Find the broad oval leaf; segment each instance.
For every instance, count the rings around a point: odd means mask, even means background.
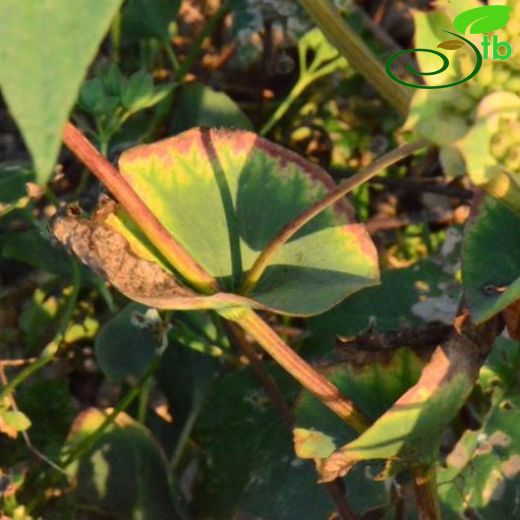
[[[5,100],[20,129],[34,162],[38,181],[44,184],[50,176],[60,148],[63,128],[76,99],[80,85],[89,64],[93,58],[113,16],[123,0],[106,0],[98,3],[87,0],[77,0],[72,8],[69,0],[50,0],[33,2],[28,0],[3,0],[0,4],[0,86]]]
[[[454,26],[460,33],[465,34],[469,26],[470,28],[470,34],[481,34],[496,31],[502,28],[508,23],[512,7],[503,5],[491,5],[479,7],[465,11],[456,17],[453,23]]]
[[[313,203],[322,198],[335,187],[331,178],[320,168],[307,162],[297,155],[251,133],[243,131],[197,129],[154,144],[136,147],[123,153],[119,163],[122,174],[166,228],[207,271],[218,279],[222,287],[235,302],[295,315],[310,315],[322,312],[361,288],[378,283],[377,252],[364,227],[352,222],[350,205],[344,200],[321,214],[308,224],[277,252],[248,300],[236,293],[245,275],[260,253],[278,232]],[[135,245],[139,243],[154,259],[154,253],[142,240],[124,213],[118,212],[119,221],[113,224]]]
[[[448,40],[441,43],[436,47],[448,50],[455,50],[457,49],[465,46],[465,44],[463,41],[454,39],[455,40]]]
[[[145,314],[147,308],[137,304],[131,303],[103,326],[95,340],[96,359],[103,373],[112,381],[119,382],[131,377],[137,380],[144,376],[160,345],[160,341],[152,326],[139,326],[134,317],[136,313]]]
[[[170,489],[170,481],[166,458],[160,446],[145,427],[135,421],[122,411],[111,426],[100,435],[90,450],[66,468],[68,473],[76,478],[76,495],[79,501],[102,511],[113,518],[151,518],[159,520],[173,520],[178,518]],[[74,421],[64,451],[74,447],[86,437],[92,435],[103,423],[107,415],[100,410],[91,408],[78,415]]]
[[[443,431],[455,416],[474,386],[474,375],[477,371],[478,363],[477,356],[470,354],[466,349],[453,346],[454,342],[450,338],[445,347],[437,347],[429,363],[424,369],[418,382],[405,393],[370,427],[358,437],[336,451],[320,464],[321,479],[326,482],[347,474],[351,467],[361,461],[380,459],[389,459],[411,464],[423,464],[435,459],[437,455]]]

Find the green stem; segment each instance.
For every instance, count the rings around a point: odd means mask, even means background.
[[[75,309],[80,286],[80,273],[79,266],[76,261],[71,260],[72,272],[72,292],[69,297],[65,308],[58,332],[53,339],[44,349],[39,358],[21,371],[3,387],[0,393],[0,402],[2,402],[14,392],[16,388],[36,372],[53,360],[61,345]]]
[[[150,364],[146,372],[137,385],[130,390],[92,435],[88,436],[72,449],[64,461],[61,462],[61,467],[65,469],[76,459],[85,454],[100,438],[115,420],[120,413],[127,409],[140,393],[143,387],[153,375],[160,365],[161,356],[157,356]]]
[[[110,34],[112,46],[112,58],[116,64],[120,62],[121,40],[121,14],[119,11],[115,16],[112,22],[110,29]]]
[[[335,413],[357,432],[361,433],[368,428],[369,422],[355,406],[351,401],[341,394],[339,390],[320,373],[311,366],[287,345],[270,326],[261,319],[259,315],[250,309],[241,309],[233,313],[221,312],[224,318],[234,321],[241,327],[283,368],[324,404]]]
[[[175,472],[180,462],[198,417],[202,409],[204,401],[204,392],[200,392],[195,396],[192,408],[186,421],[183,428],[171,460],[171,464],[172,472]]]
[[[338,201],[355,188],[386,169],[390,166],[429,145],[429,141],[422,139],[402,146],[383,156],[357,174],[341,182],[331,193],[302,213],[279,232],[258,257],[242,283],[240,293],[246,295],[252,291],[269,264],[274,254],[296,233],[312,219]]]
[[[440,506],[438,496],[436,476],[436,465],[433,463],[427,466],[421,466],[412,468],[412,473],[419,517],[420,520],[441,520]]]
[[[280,121],[293,104],[312,83],[336,70],[335,62],[327,66],[314,72],[305,72],[299,79],[289,94],[285,99],[278,107],[268,120],[259,131],[260,135],[264,136],[269,133],[274,126]]]
[[[298,0],[305,9],[309,15],[329,40],[343,55],[354,68],[393,106],[403,115],[407,114],[412,95],[412,91],[396,83],[387,75],[383,66],[364,42],[348,25],[330,0]]]
[[[173,49],[171,41],[168,39],[164,41],[164,48],[172,66],[173,70],[176,71],[179,69],[180,65]]]
[[[139,399],[138,408],[137,418],[138,422],[144,425],[146,421],[146,417],[148,406],[150,396],[153,385],[153,380],[149,378],[144,384],[139,395]]]

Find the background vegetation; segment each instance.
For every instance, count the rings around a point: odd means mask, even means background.
[[[515,518],[520,516],[519,372],[520,172],[520,5],[512,0],[487,3],[508,8],[505,23],[488,31],[513,44],[511,60],[486,61],[475,79],[452,89],[414,90],[395,83],[383,72],[386,58],[402,48],[437,48],[459,12],[484,5],[476,0],[449,1],[163,0],[49,1],[0,0],[0,495],[2,519],[298,519]],[[320,212],[290,239],[286,237],[256,270],[256,260],[278,233],[319,200],[326,200]],[[445,51],[452,64],[446,73],[424,78],[431,87],[467,75],[475,63],[468,48]],[[137,266],[126,278],[106,266],[120,255]],[[88,233],[97,228],[125,240],[117,251]],[[117,211],[95,210],[99,196],[109,191],[121,203]],[[145,286],[137,282],[144,262],[164,285],[144,275]],[[416,54],[421,70],[436,68],[430,57]],[[87,250],[78,231],[68,232],[79,222],[86,227]],[[133,147],[175,137],[152,147]]]

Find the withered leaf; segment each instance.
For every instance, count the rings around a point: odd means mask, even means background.
[[[127,240],[118,232],[106,223],[106,218],[117,210],[117,205],[113,200],[102,200],[91,219],[82,217],[77,208],[72,207],[62,214],[57,215],[52,221],[50,227],[53,236],[81,261],[130,299],[148,306],[163,309],[175,309],[182,310],[232,307],[239,305],[251,306],[251,301],[236,295],[219,293],[209,296],[200,295],[184,285],[173,275],[157,264],[139,257],[132,250]]]
[[[466,45],[463,41],[456,39],[452,39],[454,40],[448,40],[441,43],[436,47],[444,49],[449,50],[456,50]]]

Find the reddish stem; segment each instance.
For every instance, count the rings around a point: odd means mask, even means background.
[[[63,141],[67,147],[105,186],[113,195],[124,209],[133,219],[138,221],[139,226],[154,245],[180,274],[193,286],[203,293],[209,294],[218,290],[217,281],[205,271],[173,237],[164,227],[136,193],[127,181],[118,171],[90,142],[70,121],[64,128]]]

